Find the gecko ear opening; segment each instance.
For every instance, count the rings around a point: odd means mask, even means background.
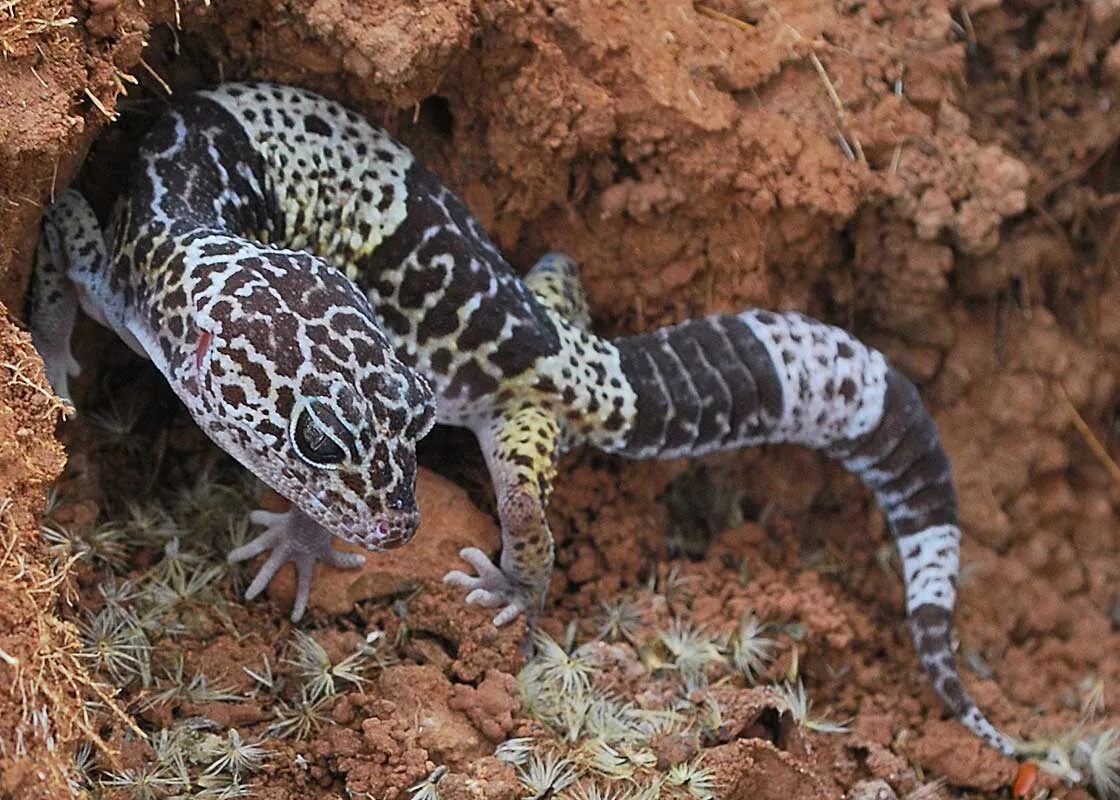
[[[289,437],[294,450],[301,459],[314,466],[326,469],[336,469],[349,456],[353,442],[352,437],[335,414],[324,403],[313,400],[301,400],[297,404],[289,426]]]

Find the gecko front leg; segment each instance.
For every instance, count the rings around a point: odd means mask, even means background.
[[[246,544],[229,552],[226,559],[232,563],[249,560],[267,551],[271,551],[269,556],[259,569],[245,593],[245,600],[251,600],[260,594],[283,565],[290,561],[294,564],[297,576],[296,591],[291,616],[292,622],[298,622],[302,617],[308,602],[315,563],[320,561],[339,568],[357,568],[365,562],[364,555],[335,550],[332,544],[333,535],[301,511],[294,509],[281,513],[258,510],[251,513],[250,520],[253,524],[265,526],[265,531]]]
[[[502,531],[502,549],[499,567],[478,548],[465,548],[459,555],[477,571],[475,576],[454,569],[444,577],[445,582],[467,590],[467,602],[489,608],[503,608],[493,620],[497,627],[509,623],[522,613],[537,615],[543,604],[553,569],[553,542],[545,514],[545,509],[554,476],[560,429],[555,416],[547,407],[525,400],[510,413],[501,414],[476,433],[480,441],[497,495],[497,502]]]

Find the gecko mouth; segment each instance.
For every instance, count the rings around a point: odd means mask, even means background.
[[[409,542],[419,526],[420,514],[418,509],[375,514],[364,513],[360,519],[341,519],[318,497],[311,495],[308,499],[310,508],[306,510],[336,536],[348,542],[372,551],[377,551],[393,549]]]
[[[407,543],[415,533],[419,523],[419,511],[399,513],[389,517],[377,517],[371,526],[358,530],[349,531],[342,536],[346,540],[370,550],[383,550],[392,549]]]

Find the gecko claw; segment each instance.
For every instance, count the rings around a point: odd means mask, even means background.
[[[255,576],[245,593],[245,600],[252,600],[264,590],[282,566],[290,560],[295,566],[297,577],[296,593],[291,614],[291,622],[298,622],[302,617],[308,602],[315,563],[320,561],[341,568],[356,568],[365,562],[363,555],[335,550],[331,542],[333,537],[321,526],[297,511],[278,513],[260,510],[250,513],[250,522],[265,527],[265,531],[246,544],[229,552],[226,559],[232,563],[248,560],[267,551],[272,551]]]
[[[531,608],[535,608],[537,604],[533,601],[534,591],[515,583],[482,551],[471,546],[460,551],[460,557],[474,568],[477,576],[458,570],[449,571],[444,577],[444,583],[467,590],[466,603],[487,608],[504,607],[493,619],[493,624],[498,627],[506,625]]]

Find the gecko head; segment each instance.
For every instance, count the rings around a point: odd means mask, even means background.
[[[287,443],[299,466],[292,468],[304,484],[291,497],[310,515],[342,539],[372,550],[388,549],[409,542],[420,520],[415,495],[417,465],[415,449],[417,440],[429,431],[435,416],[432,395],[425,380],[402,363],[387,364],[358,384],[361,388],[356,393],[347,382],[336,383],[333,392],[313,392],[296,398],[288,422]]]
[[[430,430],[435,416],[434,397],[425,379],[398,359],[365,299],[339,272],[306,268],[280,282],[275,276],[260,284],[250,283],[237,304],[215,303],[209,318],[211,328],[199,336],[190,369],[197,367],[197,398],[191,405],[196,418],[213,439],[277,492],[337,537],[375,551],[402,545],[412,537],[420,520],[414,491],[417,473],[416,442]]]

